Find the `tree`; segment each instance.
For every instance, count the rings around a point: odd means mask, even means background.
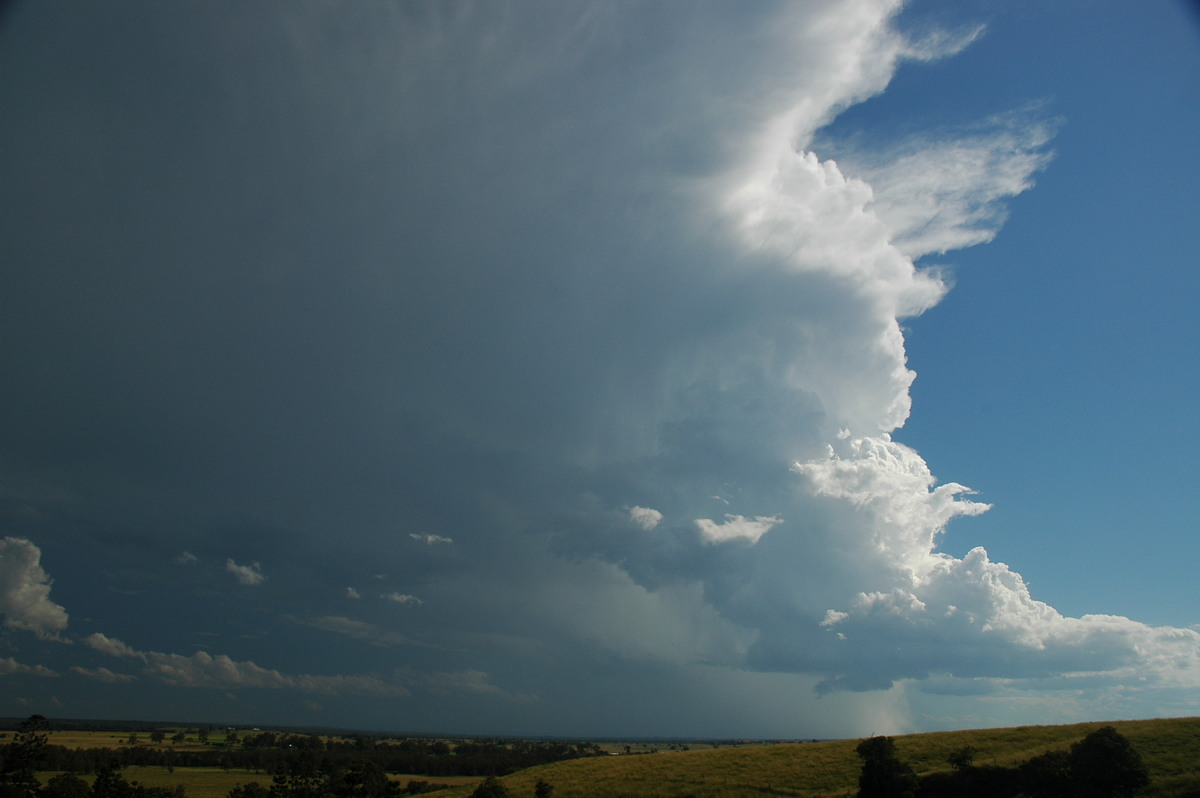
[[[133,790],[131,786],[119,772],[110,766],[105,766],[98,769],[89,793],[91,798],[132,798]]]
[[[1140,789],[1149,784],[1149,773],[1140,755],[1125,738],[1111,726],[1105,726],[1089,734],[1082,740],[1072,745],[1069,756],[1069,771],[1076,794],[1082,798],[1130,798]]]
[[[494,776],[488,776],[471,794],[470,798],[509,798],[510,794],[506,786]]]
[[[72,773],[61,773],[49,779],[43,792],[46,798],[87,798],[89,791],[89,785],[82,779]]]
[[[400,783],[391,780],[379,764],[369,759],[365,759],[360,762],[339,770],[327,779],[323,796],[331,795],[343,798],[389,798],[400,794]]]
[[[968,745],[950,754],[947,758],[947,762],[956,770],[962,770],[972,767],[977,750],[973,747]]]
[[[536,798],[552,798],[554,790],[553,786],[542,779],[538,779],[535,785],[534,794]]]
[[[863,767],[860,776],[858,798],[913,798],[918,784],[918,779],[910,766],[898,759],[896,755],[894,742],[891,737],[873,737],[861,742],[855,750],[863,760]]]
[[[50,726],[48,720],[40,714],[34,714],[21,723],[13,741],[0,750],[0,798],[34,798],[42,789],[36,776],[36,772],[45,757]]]
[[[1070,794],[1071,780],[1069,756],[1066,751],[1048,751],[1021,764],[1018,769],[1019,781],[1023,793],[1033,798],[1061,798]]]
[[[227,798],[270,798],[270,791],[255,780],[244,785],[237,785],[228,792]]]

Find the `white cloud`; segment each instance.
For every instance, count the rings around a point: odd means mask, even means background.
[[[175,558],[176,563],[183,565],[191,565],[198,562],[198,558],[190,552],[184,551]]]
[[[828,608],[820,625],[837,634],[837,663],[821,689],[879,689],[902,679],[925,679],[939,674],[962,678],[1036,679],[1054,673],[1064,689],[1094,683],[1099,673],[1107,679],[1126,680],[1137,670],[1140,689],[1187,685],[1200,688],[1200,636],[1191,630],[1155,629],[1125,618],[1089,615],[1070,619],[1031,595],[1021,576],[1002,563],[991,562],[985,550],[977,547],[960,559],[935,551],[938,536],[952,518],[984,512],[989,506],[959,498],[969,490],[954,483],[937,486],[924,461],[912,450],[885,438],[845,440],[840,454],[793,466],[815,494],[846,503],[853,511],[844,517],[847,531],[862,536],[854,551],[863,588],[850,603]]]
[[[453,542],[452,538],[435,534],[424,534],[410,533],[408,537],[428,545],[449,544]]]
[[[433,672],[415,677],[416,681],[433,694],[463,694],[479,696],[489,696],[521,701],[537,700],[535,696],[524,694],[512,694],[494,683],[490,674],[484,671],[475,669],[465,669],[460,671],[446,672]]]
[[[755,516],[751,519],[741,515],[725,514],[725,521],[719,524],[710,519],[697,519],[693,522],[699,530],[705,543],[721,543],[733,541],[744,541],[755,545],[763,535],[782,522],[782,518],[778,517]]]
[[[394,591],[381,596],[384,600],[404,605],[414,604],[419,605],[425,602],[415,596],[407,594],[403,594]]]
[[[919,573],[932,566],[929,556],[946,524],[955,517],[977,515],[989,510],[990,505],[958,498],[971,490],[954,482],[936,486],[936,480],[919,453],[884,436],[841,440],[829,445],[827,458],[794,464],[792,470],[807,480],[815,494],[846,501],[860,513],[863,533],[870,535],[871,544],[886,555],[890,562]]]
[[[108,684],[125,683],[136,681],[138,677],[128,674],[123,674],[115,673],[108,669],[103,667],[92,669],[88,669],[78,666],[72,666],[71,671],[81,676]]]
[[[386,646],[402,645],[410,642],[405,636],[396,632],[385,630],[366,622],[341,616],[322,616],[306,623],[314,628],[358,639],[365,640],[375,645]]]
[[[992,563],[983,549],[977,547],[960,560],[944,555],[931,555],[931,570],[904,587],[863,594],[845,611],[830,611],[828,624],[844,638],[847,657],[864,657],[884,643],[892,652],[887,659],[868,659],[862,669],[885,681],[946,675],[961,679],[1000,678],[1009,689],[1023,685],[1068,690],[1120,685],[1135,691],[1200,686],[1200,634],[1191,630],[1151,627],[1123,617],[1093,615],[1071,618],[1032,598],[1022,578],[1002,563]],[[827,687],[855,686],[862,673],[829,679]]]
[[[225,570],[230,573],[235,577],[239,584],[246,586],[256,586],[261,584],[268,578],[262,573],[260,564],[256,562],[246,565],[240,565],[231,558],[226,561]]]
[[[930,61],[944,58],[957,54],[969,46],[985,33],[986,25],[976,24],[955,29],[935,28],[925,31],[922,36],[910,33],[904,49],[904,55],[917,60]]]
[[[630,519],[637,525],[646,530],[651,530],[658,526],[663,520],[663,514],[655,509],[636,506],[628,508]]]
[[[33,675],[47,677],[55,677],[59,675],[52,670],[41,665],[37,665],[31,666],[20,663],[12,658],[4,657],[0,657],[0,676],[15,675]]]
[[[346,587],[346,594],[347,598],[354,599],[360,599],[361,595],[358,590],[353,587]]]
[[[68,615],[64,608],[49,599],[51,580],[40,564],[41,550],[25,538],[5,537],[0,542],[0,612],[5,618],[4,625],[10,628],[31,631],[43,638],[52,638],[67,627]]]
[[[111,656],[127,658],[140,658],[141,654],[121,641],[98,632],[90,635],[83,640],[84,644],[96,650]]]
[[[296,691],[334,695],[350,694],[398,697],[408,695],[408,690],[393,681],[372,675],[332,675],[286,674],[277,670],[264,668],[250,661],[236,661],[225,655],[212,655],[200,650],[190,656],[150,651],[137,651],[121,641],[96,633],[85,639],[85,643],[102,652],[115,656],[137,659],[143,663],[142,673],[146,677],[177,687],[221,689],[254,688]]]
[[[1055,131],[1055,125],[1019,112],[996,117],[965,131],[948,131],[940,138],[917,138],[898,144],[883,154],[858,153],[847,168],[870,184],[874,195],[869,207],[889,228],[891,244],[911,258],[982,244],[994,238],[1007,216],[1005,201],[1033,187],[1033,175],[1046,167],[1053,156],[1046,148]]]

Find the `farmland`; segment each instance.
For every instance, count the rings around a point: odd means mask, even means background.
[[[674,798],[687,795],[703,798],[773,795],[831,798],[855,794],[861,762],[855,751],[857,740],[761,745],[686,746],[694,750],[670,750],[667,744],[594,745],[557,743],[559,760],[524,768],[452,773],[446,764],[466,764],[468,756],[505,749],[540,751],[539,744],[521,741],[413,740],[308,735],[300,737],[271,732],[274,741],[307,740],[313,768],[329,766],[329,753],[342,744],[362,751],[421,746],[440,753],[423,761],[444,773],[388,771],[388,778],[402,786],[414,781],[449,786],[428,794],[448,798],[467,798],[487,772],[497,773],[513,796],[532,796],[539,780],[552,786],[555,798],[591,796],[598,798]],[[955,752],[970,746],[978,765],[1011,767],[1048,751],[1063,751],[1103,725],[1112,725],[1127,739],[1146,764],[1152,783],[1139,794],[1150,798],[1180,798],[1200,794],[1200,717],[1051,726],[1033,726],[908,735],[895,737],[896,754],[919,774],[950,770],[947,759]],[[223,730],[212,730],[203,737],[182,727],[163,729],[166,739],[151,743],[147,733],[97,730],[51,732],[50,745],[126,757],[170,754],[174,757],[209,756],[256,739],[246,730],[229,739]],[[224,798],[232,788],[254,782],[270,788],[273,771],[261,767],[128,765],[121,771],[127,780],[196,798]],[[476,768],[500,767],[501,759],[476,759]],[[38,777],[44,785],[57,771],[41,771]],[[295,767],[297,753],[289,748],[291,767]]]

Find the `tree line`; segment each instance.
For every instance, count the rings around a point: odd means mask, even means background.
[[[1012,767],[974,765],[975,749],[968,746],[951,754],[947,761],[953,769],[919,776],[897,756],[893,739],[889,737],[873,737],[860,743],[856,750],[863,762],[859,783],[858,798],[1012,798],[1130,798],[1149,783],[1149,775],[1140,755],[1114,727],[1106,726],[1091,733],[1065,751],[1049,751]]]
[[[37,771],[45,768],[45,756],[51,747],[47,742],[49,723],[42,715],[34,715],[21,724],[12,742],[0,747],[0,798],[185,798],[182,787],[175,789],[144,786],[135,781],[129,782],[111,766],[101,767],[90,785],[73,773],[62,773],[50,778],[44,788],[37,777]]]
[[[0,747],[0,786],[11,781],[10,773],[18,761],[36,759],[36,769],[89,774],[132,766],[183,767],[218,767],[274,774],[332,774],[367,767],[380,771],[418,774],[432,777],[501,775],[541,764],[603,754],[601,747],[591,742],[468,740],[456,741],[416,739],[383,740],[362,735],[346,738],[324,739],[318,736],[270,732],[246,733],[236,744],[218,743],[209,748],[192,750],[163,746],[137,744],[136,738],[116,748],[68,748],[48,742],[49,723],[39,715],[24,722],[14,741]],[[151,731],[151,740],[155,740],[163,732]]]

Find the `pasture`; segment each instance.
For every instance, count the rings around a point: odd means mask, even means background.
[[[861,763],[854,750],[859,740],[732,748],[573,760],[529,769],[502,779],[513,796],[531,796],[539,778],[554,786],[554,798],[747,798],[751,796],[803,796],[807,798],[838,798],[855,795]],[[946,757],[968,745],[977,749],[977,764],[1013,765],[1049,750],[1066,750],[1093,730],[1112,724],[1141,754],[1150,771],[1152,785],[1140,794],[1146,798],[1179,798],[1200,789],[1200,718],[1192,718],[976,730],[896,736],[897,754],[920,774],[949,769]],[[430,794],[444,798],[466,798],[474,785]]]

